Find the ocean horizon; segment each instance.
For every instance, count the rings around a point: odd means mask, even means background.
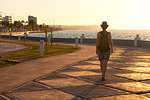
[[[141,38],[141,40],[148,41],[150,41],[150,30],[109,30],[107,31],[111,32],[112,36],[113,39],[117,39],[130,40],[134,40],[135,36],[138,34]],[[57,31],[53,32],[53,37],[56,38],[76,38],[76,37],[80,38],[81,35],[84,34],[85,38],[94,38],[94,40],[97,36],[97,33],[102,30],[60,30],[62,31]],[[30,37],[45,37],[45,34],[43,33],[31,33],[27,35]],[[48,34],[50,34],[49,32]]]

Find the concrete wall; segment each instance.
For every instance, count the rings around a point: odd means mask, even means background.
[[[138,47],[146,47],[150,48],[150,41],[138,41]]]
[[[134,40],[125,40],[117,39],[113,39],[114,46],[115,45],[130,46],[134,46]],[[75,43],[75,38],[54,38],[54,42],[60,42],[71,43]],[[150,41],[138,41],[138,47],[146,47],[150,48]],[[92,44],[96,44],[96,39],[85,38],[87,39],[83,39],[83,44],[87,44],[85,43],[89,44],[88,43]],[[27,37],[28,40],[35,40],[36,41],[45,40],[45,38],[41,37]],[[12,36],[9,38],[13,39],[18,39],[18,36]],[[8,38],[10,37],[7,35],[1,35],[3,39],[4,38]],[[22,39],[24,39],[23,35],[21,38]]]
[[[114,39],[113,41],[114,45],[118,45],[129,46],[134,46],[134,40],[126,40]]]
[[[71,43],[75,43],[75,38],[54,38],[54,42],[60,42]]]
[[[45,40],[45,38],[41,37],[26,37],[26,39],[31,40],[39,41],[40,40]],[[14,39],[18,39],[18,36],[11,36],[11,37],[8,35],[1,35],[2,38],[7,38]],[[24,39],[24,36],[21,36],[21,39]]]

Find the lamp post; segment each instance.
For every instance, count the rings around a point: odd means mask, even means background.
[[[26,37],[27,35],[26,30],[25,28],[24,39],[24,43],[26,41]]]
[[[51,37],[50,39],[51,43],[51,47],[53,43],[53,28],[51,26]]]
[[[9,32],[10,30],[9,38],[13,37],[12,36],[12,32],[11,34],[12,30],[10,27]]]
[[[45,37],[46,39],[46,54],[47,52],[47,44],[48,40],[47,42],[48,38],[47,40],[48,36],[48,30],[46,26],[44,28],[44,33],[46,33]]]

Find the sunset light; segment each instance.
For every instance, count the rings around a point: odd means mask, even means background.
[[[0,100],[150,100],[150,0],[4,0],[0,0],[0,76]]]
[[[26,21],[28,15],[33,15],[38,17],[38,23],[54,24],[59,25],[98,25],[103,21],[107,21],[110,26],[109,28],[114,29],[150,29],[150,12],[149,14],[150,5],[149,7],[150,1],[148,0],[43,0],[45,1],[37,0],[6,0],[1,2],[0,4],[1,12],[6,12],[2,14],[4,15],[5,13],[8,14],[14,14],[16,19],[20,19],[17,16],[23,17]],[[6,6],[10,8],[6,9]]]

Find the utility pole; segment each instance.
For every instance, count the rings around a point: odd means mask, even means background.
[[[47,42],[48,38],[48,33],[47,26],[45,26],[44,29],[44,33],[46,33],[45,37],[46,41],[46,54],[47,52],[47,47],[48,49],[47,44],[48,40]]]
[[[53,43],[53,27],[51,27],[51,37],[50,42],[51,40],[51,47]]]

